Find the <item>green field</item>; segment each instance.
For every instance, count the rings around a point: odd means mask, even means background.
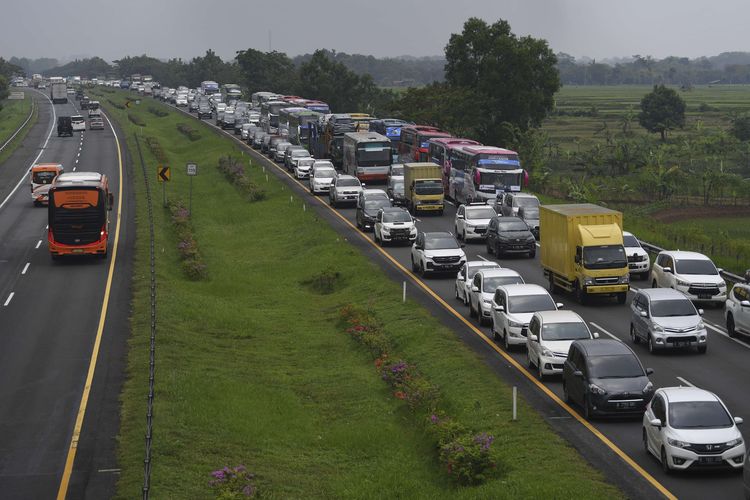
[[[6,100],[2,102],[2,108],[0,111],[0,146],[4,144],[16,131],[21,124],[28,118],[32,104],[32,100],[28,97],[22,100]],[[12,142],[5,147],[0,153],[0,164],[11,155],[13,151],[22,140],[30,128],[36,121],[36,109],[34,115],[22,132],[17,135]]]
[[[268,182],[258,166],[249,167],[253,178],[267,191],[267,200],[249,203],[215,169],[219,155],[238,152],[231,142],[190,121],[203,137],[192,143],[175,129],[177,123],[192,120],[172,112],[161,119],[146,111],[146,106],[163,106],[147,99],[129,111],[144,121],[143,135],[159,138],[174,170],[167,191],[170,199],[187,197],[188,182],[181,169],[188,160],[198,163],[200,171],[194,182],[193,223],[198,244],[209,268],[207,281],[188,281],[181,272],[172,225],[155,192],[158,316],[152,493],[153,498],[198,499],[213,497],[208,485],[211,470],[244,463],[257,477],[265,498],[618,498],[622,495],[551,430],[540,415],[521,399],[518,422],[511,422],[511,389],[451,332],[414,301],[401,304],[401,287],[322,221],[272,175]],[[373,367],[371,355],[344,333],[337,320],[339,309],[348,302],[368,306],[381,320],[397,351],[439,387],[445,410],[473,430],[494,434],[493,457],[498,461],[497,473],[481,486],[459,487],[451,482],[437,461],[434,443],[402,401],[394,398]],[[122,469],[116,498],[139,497],[142,481],[149,337],[148,232],[143,178],[137,162],[132,171],[137,199],[137,234],[132,321],[127,377],[122,397],[122,425],[119,437],[119,465]],[[335,269],[342,276],[333,294],[319,295],[301,283],[326,269]],[[131,156],[138,162],[133,136],[137,129],[122,111],[110,107],[106,99],[123,99],[119,93],[100,96],[103,104],[127,132]],[[149,175],[155,180],[155,159],[146,153]]]
[[[542,129],[549,134],[551,140],[563,149],[574,151],[581,147],[590,147],[593,143],[604,141],[603,123],[613,132],[622,132],[622,118],[631,110],[635,117],[632,124],[632,131],[637,135],[648,134],[638,123],[637,116],[640,110],[640,99],[652,90],[652,86],[624,85],[616,86],[564,86],[555,96],[556,111],[569,114],[596,111],[596,116],[562,116],[553,114],[543,124]],[[729,127],[732,114],[750,111],[750,85],[715,85],[711,86],[696,86],[687,91],[678,91],[687,104],[685,130],[693,130],[700,124],[708,130],[723,129]],[[679,137],[686,132],[677,130],[671,137]]]

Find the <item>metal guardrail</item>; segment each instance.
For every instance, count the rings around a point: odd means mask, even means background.
[[[733,284],[738,283],[742,283],[746,281],[746,277],[740,276],[723,270],[719,273],[724,280]],[[648,252],[654,254],[656,254],[667,249],[665,249],[652,244],[639,240],[643,248]]]

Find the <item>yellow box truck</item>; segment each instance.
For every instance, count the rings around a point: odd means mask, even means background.
[[[549,282],[549,291],[554,293],[561,289],[575,294],[579,301],[584,305],[590,295],[607,295],[616,297],[619,303],[625,303],[629,286],[629,272],[627,258],[623,245],[622,220],[622,213],[592,204],[562,204],[560,205],[541,205],[540,210],[540,228],[541,262],[545,277]]]
[[[422,211],[436,212],[439,216],[443,214],[444,206],[444,194],[442,178],[442,171],[440,166],[434,163],[428,162],[422,163],[408,163],[404,164],[404,189],[408,207],[412,214]]]

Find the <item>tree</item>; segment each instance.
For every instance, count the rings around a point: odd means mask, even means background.
[[[731,131],[732,135],[740,141],[746,141],[750,140],[750,115],[744,114],[733,118],[732,122]]]
[[[462,34],[452,34],[446,48],[446,81],[449,85],[472,91],[480,102],[480,113],[472,120],[478,123],[479,134],[476,139],[489,144],[503,144],[511,141],[514,129],[524,133],[528,128],[538,127],[554,106],[553,96],[560,89],[560,83],[556,56],[549,48],[546,41],[527,36],[519,38],[511,32],[508,22],[500,20],[491,25],[478,18],[470,18],[464,25]]]
[[[686,106],[684,101],[674,89],[668,88],[663,85],[655,86],[652,92],[644,96],[641,101],[641,112],[638,117],[640,125],[650,132],[660,132],[662,141],[665,141],[667,132],[676,128],[682,128],[685,123],[685,112]]]
[[[286,54],[274,51],[266,53],[251,48],[237,52],[236,59],[243,82],[250,92],[263,91],[272,91],[288,95],[297,89],[297,75],[295,66]]]

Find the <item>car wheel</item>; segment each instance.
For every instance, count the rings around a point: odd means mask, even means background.
[[[555,283],[553,274],[550,271],[549,278],[548,290],[551,295],[556,294],[558,290],[557,286]]]
[[[500,337],[495,327],[494,318],[492,324],[491,330],[492,328],[492,332],[493,340],[497,341]]]
[[[631,322],[630,327],[630,335],[631,339],[634,344],[638,344],[640,343],[640,339],[637,334],[635,330],[634,326]]]
[[[534,366],[533,365],[531,358],[530,352],[527,348],[526,355],[526,359],[528,368],[530,369]]]
[[[461,240],[465,242],[466,240],[466,235],[465,228],[462,232]]]
[[[485,326],[488,324],[488,320],[484,317],[480,307],[480,309],[478,309],[477,314],[479,321],[479,325],[481,326]]]
[[[539,380],[542,381],[544,380],[545,376],[543,372],[543,366],[540,360],[538,358],[537,360],[537,375]]]
[[[726,326],[729,337],[735,338],[737,334],[736,333],[735,325],[732,314],[728,314],[726,322]]]
[[[454,234],[456,235],[457,239],[461,240],[462,238],[462,237],[458,230],[457,226],[454,226]]]
[[[507,352],[510,352],[511,350],[511,346],[509,342],[509,337],[505,329],[503,333],[504,347]]]
[[[588,396],[585,396],[583,402],[582,409],[583,407],[583,415],[584,419],[588,421],[591,419],[592,415],[592,411],[590,405]]]
[[[494,254],[499,257],[500,255],[501,257],[501,252],[500,248],[499,243],[496,242],[494,248]]]
[[[617,303],[620,304],[625,304],[627,297],[627,293],[625,292],[621,292],[617,294]]]
[[[535,258],[536,252],[536,250],[535,249],[529,252],[528,253],[528,258],[532,258],[531,259]]]
[[[668,475],[670,475],[672,471],[669,465],[665,449],[664,447],[661,448],[660,459],[661,463],[663,472]]]
[[[459,295],[458,288],[458,286],[455,286],[454,289],[455,295],[455,299],[457,300],[461,300],[463,303],[463,301]]]
[[[567,386],[564,381],[563,384],[563,398],[565,403],[568,404],[572,401],[571,400],[567,389]]]
[[[648,446],[646,429],[644,427],[642,430],[642,442],[644,450],[646,454],[650,454]]]
[[[575,290],[577,301],[582,305],[587,305],[588,299],[586,292],[578,286],[577,286]]]
[[[487,240],[486,245],[486,251],[488,255],[492,255],[494,252],[494,251],[491,244],[490,244],[489,240]]]
[[[701,345],[703,346],[698,346],[697,351],[698,349],[698,353],[703,354],[705,354],[707,351],[707,345]]]
[[[476,317],[476,315],[475,310],[473,306],[473,301],[472,303],[470,299],[469,301],[469,306],[470,312],[469,310],[470,317]]]
[[[652,283],[651,288],[658,288],[658,285],[656,279],[655,279],[651,281],[653,282]]]
[[[654,345],[653,336],[649,334],[648,339],[648,347],[649,353],[653,354],[655,353],[655,349]]]
[[[418,268],[412,257],[411,260],[411,264],[412,272],[417,272],[418,270]]]

